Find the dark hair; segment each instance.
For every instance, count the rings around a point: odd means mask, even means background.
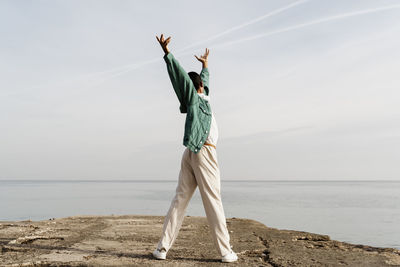
[[[202,82],[201,78],[199,74],[195,72],[189,72],[188,74],[193,83],[196,90],[197,90],[202,86]]]

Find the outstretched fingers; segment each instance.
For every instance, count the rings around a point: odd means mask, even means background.
[[[170,41],[171,40],[171,36],[166,39],[164,39],[164,35],[162,33],[160,37],[159,38],[156,34],[156,38],[159,43],[163,45],[167,45]]]
[[[206,47],[205,52],[203,57],[207,58],[209,54],[209,49],[207,48]]]

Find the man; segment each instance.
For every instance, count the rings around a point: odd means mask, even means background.
[[[165,39],[162,33],[160,37],[156,36],[165,54],[164,59],[166,63],[169,76],[176,94],[180,102],[180,113],[186,113],[185,128],[183,143],[186,148],[182,157],[180,174],[175,196],[172,201],[164,222],[162,236],[152,255],[158,259],[166,259],[166,255],[176,238],[182,224],[187,206],[197,186],[199,187],[200,192],[214,243],[221,257],[222,262],[235,262],[238,258],[236,253],[232,251],[220,193],[220,173],[217,158],[216,147],[218,136],[218,128],[209,103],[209,82],[208,61],[209,49],[200,57],[195,56],[202,64],[202,70],[200,75],[194,72],[186,73],[171,53],[168,47],[171,37]]]

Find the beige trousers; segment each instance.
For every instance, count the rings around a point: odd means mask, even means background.
[[[216,148],[206,145],[204,145],[198,153],[196,154],[187,148],[184,152],[182,157],[180,174],[175,196],[172,201],[168,212],[165,218],[164,222],[162,235],[157,247],[160,251],[163,247],[167,251],[171,248],[177,236],[183,221],[185,212],[189,202],[198,185],[211,233],[214,243],[220,255],[223,256],[231,252],[230,239],[226,224],[226,220],[221,199],[220,188],[220,173],[217,158]]]

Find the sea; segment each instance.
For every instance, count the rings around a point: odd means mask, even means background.
[[[400,249],[400,181],[256,181],[242,180],[228,181],[222,180],[221,191],[224,210],[227,218],[244,218],[256,220],[270,227],[311,232],[328,235],[333,239],[351,243],[369,245],[379,247],[390,247]],[[42,220],[79,215],[166,215],[177,186],[177,180],[0,180],[0,221],[29,220]],[[198,188],[189,204],[186,215],[193,216],[205,216],[204,210]]]

